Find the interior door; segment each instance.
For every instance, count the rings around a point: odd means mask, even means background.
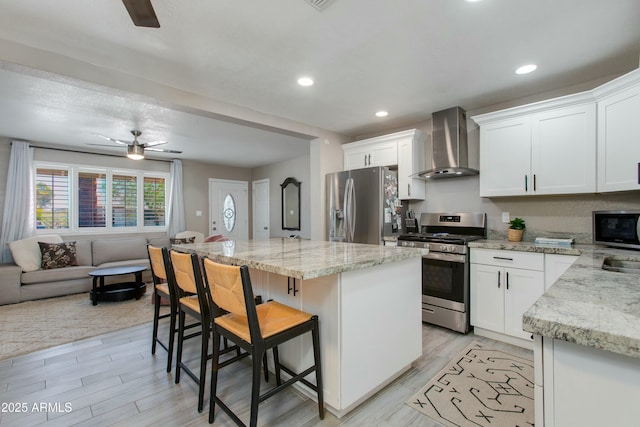
[[[253,240],[266,240],[270,238],[270,207],[269,200],[270,196],[269,187],[270,183],[269,179],[265,179],[252,182],[253,218]]]
[[[248,240],[248,182],[227,180],[209,179],[209,186],[210,219],[209,228],[211,235],[220,234],[232,240]]]

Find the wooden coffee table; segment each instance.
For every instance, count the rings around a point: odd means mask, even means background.
[[[146,284],[142,282],[142,272],[148,269],[146,266],[123,266],[121,267],[102,268],[91,271],[89,275],[93,277],[93,286],[90,292],[90,298],[94,306],[100,301],[121,301],[132,298],[139,300],[146,291]],[[104,281],[105,277],[112,276],[126,275],[127,274],[135,274],[135,282],[127,282],[105,285]]]

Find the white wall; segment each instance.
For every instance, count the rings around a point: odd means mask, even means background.
[[[311,235],[310,206],[311,193],[310,178],[310,156],[306,155],[293,159],[253,169],[252,178],[254,180],[269,179],[270,217],[269,225],[270,233],[270,237],[286,237],[292,235],[298,235],[303,238],[309,239]],[[300,216],[300,230],[282,230],[281,211],[282,198],[281,191],[281,185],[287,177],[292,177],[301,182],[300,191],[300,203],[301,207]]]

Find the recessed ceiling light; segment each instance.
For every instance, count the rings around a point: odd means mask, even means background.
[[[514,72],[517,74],[525,74],[530,73],[536,70],[537,69],[537,65],[533,64],[529,64],[520,67]]]
[[[482,1],[480,0],[466,0],[466,1],[471,3],[476,2]]]
[[[383,110],[377,112],[374,114],[378,117],[384,117],[388,116],[388,112]]]
[[[297,81],[298,84],[302,86],[311,86],[314,84],[314,80],[312,78],[308,77],[300,77]]]

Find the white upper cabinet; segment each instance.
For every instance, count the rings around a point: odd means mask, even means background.
[[[581,193],[595,192],[596,140],[595,136],[596,124],[595,104],[590,94],[579,94],[554,100],[473,117],[480,126],[480,193],[481,197]]]
[[[404,137],[398,139],[398,176],[399,198],[403,200],[424,200],[426,196],[426,184],[425,179],[416,174],[425,170],[425,147],[427,135],[418,130],[412,130]]]
[[[637,123],[640,117],[640,70],[637,70],[598,88],[596,92],[598,99],[598,139],[597,192],[633,190],[640,189],[640,145]]]
[[[531,146],[531,127],[529,118],[522,117],[514,119],[496,121],[480,127],[480,196],[485,197],[511,195],[522,195],[527,194],[527,177],[530,172],[531,162],[530,158]]]
[[[399,194],[399,198],[405,200],[409,199],[420,200],[425,199],[426,189],[425,179],[416,175],[425,169],[425,144],[428,136],[420,130],[413,129],[342,145],[344,152],[344,170],[350,170],[368,167],[385,166],[393,168],[397,166]]]
[[[350,170],[368,167],[383,166],[394,166],[398,164],[397,149],[397,140],[390,140],[374,141],[378,138],[360,141],[343,145],[344,155],[344,170]]]

